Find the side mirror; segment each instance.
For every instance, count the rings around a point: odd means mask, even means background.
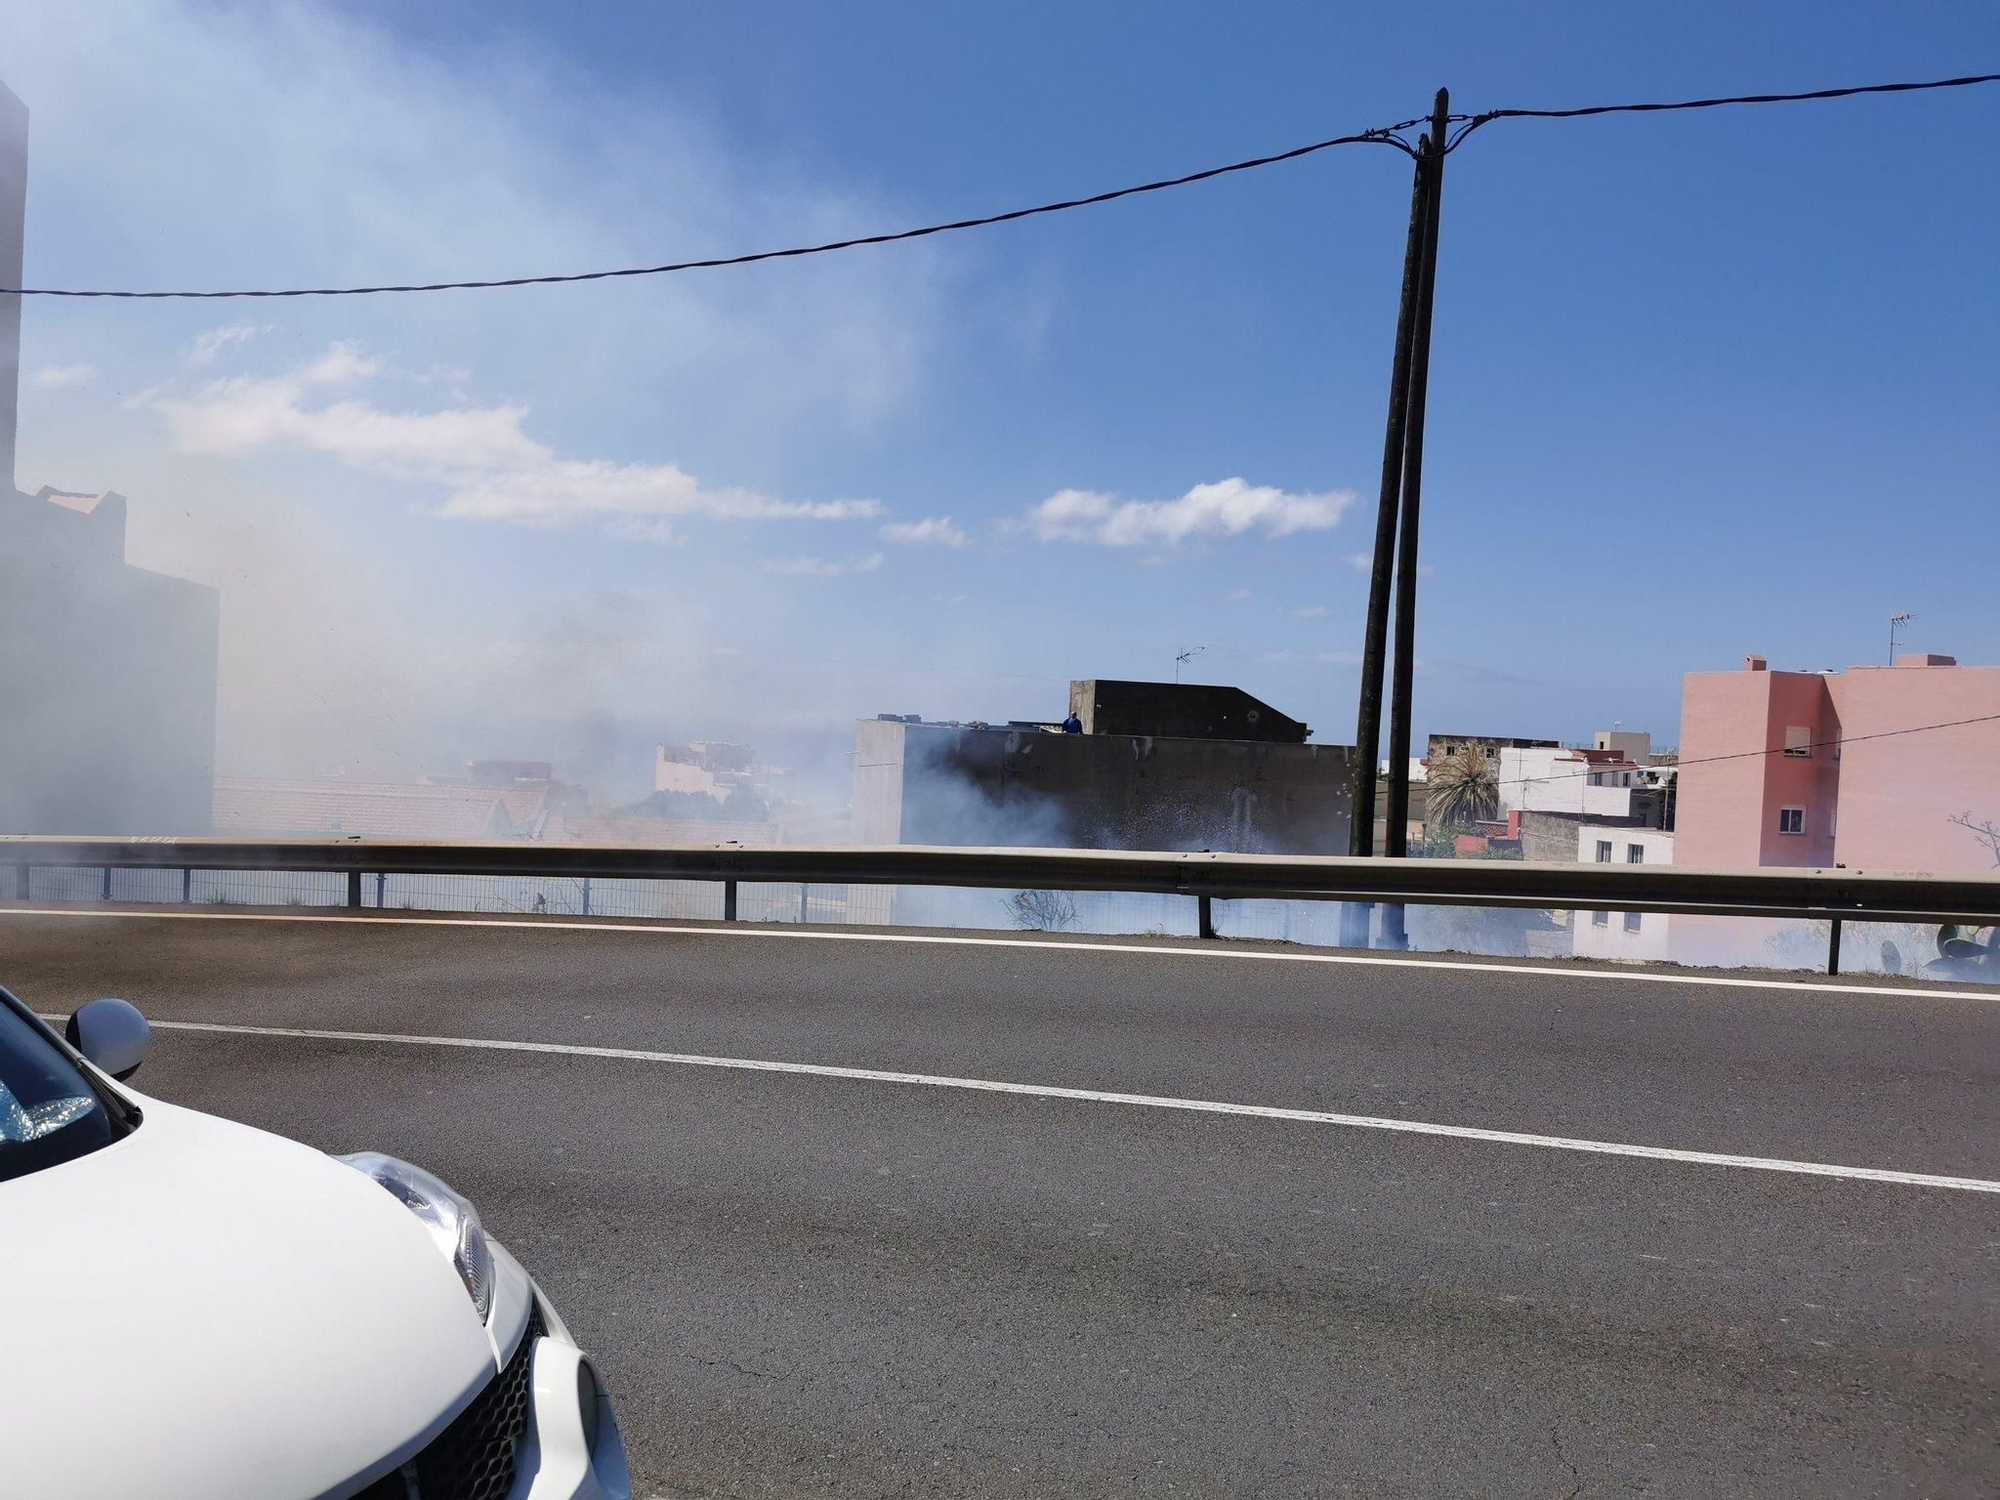
[[[65,1027],[65,1039],[92,1064],[121,1082],[137,1071],[149,1051],[151,1027],[137,1008],[121,998],[104,998],[88,1002],[71,1015]]]

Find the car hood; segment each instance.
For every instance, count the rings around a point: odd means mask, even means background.
[[[8,1492],[27,1495],[191,1497],[213,1500],[283,1500],[345,1493],[351,1481],[415,1450],[495,1371],[495,1350],[458,1277],[413,1216],[373,1181],[312,1148],[224,1120],[146,1099],[142,1125],[107,1148],[0,1185],[0,1282],[7,1308],[0,1333],[0,1440]]]

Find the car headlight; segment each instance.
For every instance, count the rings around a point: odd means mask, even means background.
[[[435,1244],[455,1268],[483,1322],[490,1311],[493,1285],[492,1258],[474,1205],[435,1176],[403,1160],[376,1152],[360,1152],[335,1158],[371,1178],[404,1205],[423,1223]]]

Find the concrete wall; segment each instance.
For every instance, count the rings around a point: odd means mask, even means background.
[[[1669,953],[1671,918],[1667,914],[1577,911],[1571,923],[1572,952],[1579,957],[1628,961],[1665,960]],[[1580,862],[1596,862],[1598,842],[1609,842],[1612,863],[1632,863],[1630,852],[1636,846],[1642,853],[1641,864],[1673,864],[1676,835],[1655,829],[1584,823],[1576,825],[1574,856]]]
[[[1677,819],[1681,861],[1687,865],[1737,867],[1774,866],[1816,867],[1833,865],[1835,814],[1842,765],[1831,749],[1820,747],[1801,757],[1783,755],[1789,727],[1807,731],[1809,740],[1823,745],[1842,736],[1841,723],[1821,674],[1745,670],[1736,672],[1687,674],[1684,680],[1681,761]],[[1807,827],[1801,835],[1780,832],[1779,811],[1787,806],[1803,808]]]
[[[1642,825],[1638,817],[1616,818],[1591,817],[1585,814],[1542,811],[1525,811],[1521,813],[1522,858],[1526,861],[1543,863],[1572,862],[1577,858],[1578,838],[1577,829],[1587,822],[1599,828],[1639,829]]]
[[[0,650],[0,832],[112,834],[207,833],[211,823],[220,596],[207,587],[129,566],[123,560],[124,501],[116,495],[61,504],[0,487],[0,591],[14,624]]]
[[[905,843],[902,833],[902,804],[904,792],[904,738],[907,725],[898,721],[862,720],[856,724],[850,834],[857,845],[884,846]]]
[[[1595,750],[1617,750],[1627,760],[1639,765],[1647,765],[1651,752],[1651,740],[1649,732],[1597,731],[1594,735],[1593,743]]]
[[[1345,853],[1353,775],[1350,747],[1111,735],[1078,735],[861,721],[856,732],[854,834],[857,842],[1144,849],[1209,849],[1232,852]]]
[[[1834,859],[1852,868],[1968,873],[1993,867],[1989,851],[1969,832],[1948,822],[1950,816],[1967,813],[2000,823],[2000,721],[2000,667],[1899,665],[1893,668],[1855,668],[1826,680],[1844,743],[1839,752],[1837,823],[1831,826]],[[1890,731],[1984,717],[1989,721],[1902,735]]]
[[[1476,736],[1432,733],[1427,739],[1425,758],[1434,763],[1450,758],[1468,745],[1475,749],[1488,761],[1497,761],[1500,750],[1504,748],[1559,748],[1559,741],[1497,736]]]
[[[1504,747],[1500,752],[1497,768],[1500,810],[1544,811],[1605,818],[1618,818],[1633,815],[1633,801],[1630,787],[1592,785],[1589,766],[1566,749]]]
[[[704,793],[717,794],[717,779],[715,773],[702,767],[667,759],[656,751],[654,791],[697,794]]]
[[[1099,679],[1071,681],[1068,710],[1078,718],[1086,735],[1097,734],[1303,743],[1309,737],[1309,727],[1234,686]]]
[[[1685,680],[1679,825],[1685,864],[1828,866],[1941,873],[1990,869],[1992,856],[1978,838],[1948,821],[1959,813],[2000,821],[2000,721],[2000,667],[1967,667],[1928,661],[1827,674],[1754,671],[1689,674]],[[1803,836],[1779,833],[1780,810],[1789,806],[1806,809],[1807,827]],[[1803,729],[1813,743],[1806,755],[1785,755],[1788,732]]]

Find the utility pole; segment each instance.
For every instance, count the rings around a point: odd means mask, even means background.
[[[1421,395],[1413,449],[1407,432],[1421,303],[1422,365],[1427,383],[1430,307],[1436,256],[1435,226],[1449,95],[1442,89],[1435,96],[1432,134],[1418,152],[1404,265],[1384,447],[1357,716],[1353,800],[1350,823],[1350,855],[1365,857],[1375,854],[1373,832],[1391,585],[1397,571],[1398,523],[1406,464],[1413,451],[1421,465]],[[1398,589],[1399,600],[1407,601],[1398,624],[1398,642],[1414,632],[1415,524],[1411,518],[1406,539],[1408,584]],[[1351,903],[1344,910],[1341,941],[1346,946],[1368,946],[1369,906]],[[1407,721],[1404,717],[1404,756],[1391,764],[1391,798],[1399,784],[1407,813]],[[1400,854],[1407,842],[1392,809],[1386,844]]]
[[[1407,858],[1409,783],[1421,490],[1428,379],[1448,104],[1447,91],[1440,89],[1435,97],[1431,133],[1419,144],[1419,176],[1425,183],[1427,197],[1424,243],[1412,335],[1405,432],[1402,501],[1396,563],[1395,661],[1392,688],[1388,755],[1391,779],[1387,791],[1384,857]],[[1404,950],[1409,946],[1402,905],[1385,905],[1383,912],[1384,945]]]

